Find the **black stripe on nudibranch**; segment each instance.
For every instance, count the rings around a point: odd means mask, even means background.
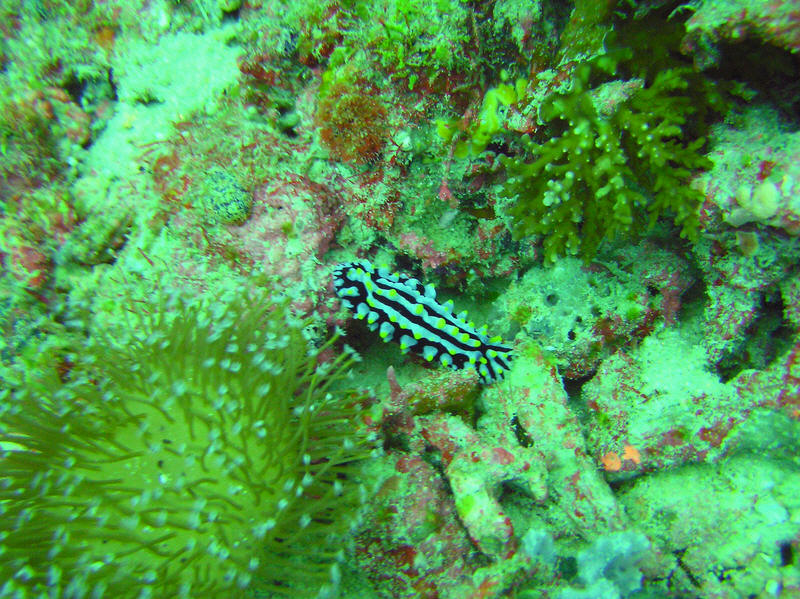
[[[438,303],[433,285],[422,285],[417,279],[376,267],[366,261],[339,264],[333,272],[334,289],[344,305],[359,319],[365,319],[371,330],[377,330],[383,341],[396,341],[404,352],[413,351],[429,361],[434,361],[455,369],[474,368],[478,373],[482,383],[487,384],[500,380],[512,361],[511,348],[500,343],[500,337],[488,338],[485,326],[479,331],[466,319],[467,313],[453,314],[453,302]]]

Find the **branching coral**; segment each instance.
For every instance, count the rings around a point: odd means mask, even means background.
[[[588,259],[594,255],[603,239],[640,231],[663,215],[669,215],[680,228],[682,236],[695,239],[699,224],[698,209],[703,196],[687,184],[692,172],[710,166],[709,160],[697,152],[704,144],[704,138],[687,140],[686,120],[698,110],[700,102],[691,95],[703,94],[703,90],[688,90],[688,67],[671,68],[658,73],[651,82],[620,101],[608,111],[598,108],[598,89],[591,89],[589,82],[598,66],[611,72],[617,62],[607,57],[576,66],[573,85],[570,91],[552,96],[540,106],[540,117],[556,134],[542,145],[523,138],[532,162],[518,157],[504,159],[508,177],[503,190],[503,196],[516,199],[507,212],[515,218],[514,229],[517,236],[543,235],[545,260],[552,262],[561,254],[579,254]]]
[[[331,384],[342,377],[348,359],[344,355],[329,365],[316,364],[320,350],[309,353],[301,322],[292,322],[284,306],[269,299],[240,297],[232,300],[198,301],[167,299],[139,316],[143,324],[121,348],[110,335],[96,339],[87,349],[85,376],[75,367],[70,381],[63,383],[56,377],[2,395],[0,414],[0,597],[239,598],[266,591],[278,596],[311,594],[336,577],[336,548],[329,543],[330,537],[348,526],[359,499],[350,464],[369,453],[366,441],[353,430],[360,396],[331,390]]]

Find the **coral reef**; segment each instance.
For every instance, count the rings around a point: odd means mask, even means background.
[[[800,135],[788,122],[783,122],[778,112],[766,106],[750,106],[742,112],[735,125],[725,124],[714,127],[709,140],[711,147],[709,156],[714,166],[697,180],[709,203],[704,216],[709,228],[721,229],[720,219],[730,226],[737,228],[753,223],[779,228],[791,235],[800,234],[800,205],[796,199],[800,191]]]
[[[726,41],[742,42],[748,38],[756,38],[762,41],[793,52],[800,50],[800,32],[797,26],[798,17],[797,8],[792,2],[783,0],[774,2],[749,3],[742,0],[704,0],[695,6],[691,18],[686,22],[683,48],[694,53],[695,59],[703,64],[713,63],[719,58],[720,52],[718,45]]]
[[[660,472],[637,482],[621,494],[620,500],[644,533],[648,535],[661,556],[663,579],[653,586],[653,593],[686,594],[702,597],[794,596],[800,588],[800,578],[794,555],[798,548],[796,525],[791,521],[798,514],[797,481],[793,474],[795,466],[781,460],[771,460],[752,454],[739,456],[719,465],[700,465],[689,468]],[[640,566],[646,576],[652,576],[653,564],[644,562]],[[744,488],[754,493],[741,493]]]
[[[575,588],[565,589],[558,595],[559,599],[589,599],[595,597],[602,597],[610,599],[617,599],[628,596],[641,588],[642,574],[637,565],[649,548],[649,541],[643,534],[626,531],[622,531],[599,537],[593,544],[580,552],[577,557],[578,577],[585,587],[579,589]]]
[[[645,242],[617,249],[597,258],[590,267],[576,258],[563,258],[551,267],[536,266],[510,285],[497,301],[502,308],[501,329],[508,338],[522,333],[537,340],[541,347],[557,362],[561,375],[570,379],[578,379],[592,374],[602,360],[613,354],[626,344],[645,338],[662,322],[673,325],[681,306],[681,297],[694,281],[688,262],[674,253]]]
[[[300,597],[464,599],[602,597],[796,597],[800,591],[800,512],[796,501],[800,402],[800,271],[798,14],[790,1],[698,0],[694,2],[329,0],[287,3],[270,0],[8,0],[0,6],[0,508],[0,597],[171,599],[175,597]],[[507,341],[512,363],[455,344],[474,327],[456,332],[417,312],[434,287],[442,319],[454,304]],[[383,264],[401,287],[361,293],[393,277],[332,276],[338,264]],[[401,345],[385,344],[348,313],[345,299],[363,296],[375,306],[351,308]],[[429,361],[458,366],[472,358],[487,369],[430,369]]]

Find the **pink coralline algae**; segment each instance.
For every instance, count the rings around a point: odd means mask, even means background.
[[[750,328],[763,316],[766,299],[780,296],[786,317],[790,319],[799,304],[791,283],[800,252],[792,239],[800,230],[800,139],[799,133],[789,131],[775,112],[762,107],[746,109],[737,128],[725,124],[716,128],[711,137],[712,150],[709,156],[714,164],[712,170],[700,176],[694,183],[704,190],[707,198],[702,211],[707,234],[693,247],[694,258],[701,271],[707,297],[704,322],[710,362],[714,364],[738,351],[751,333]]]
[[[674,325],[683,294],[695,281],[688,262],[677,253],[660,248],[649,242],[643,242],[638,245],[622,248],[612,254],[613,258],[587,265],[576,259],[564,259],[550,268],[534,267],[511,285],[499,302],[504,306],[501,329],[513,333],[520,330],[538,341],[556,360],[562,375],[569,379],[579,379],[593,373],[601,361],[620,349],[646,337],[662,322],[669,326]]]
[[[342,226],[344,216],[337,210],[338,200],[335,193],[325,186],[315,183],[300,175],[288,174],[273,178],[255,190],[251,214],[244,224],[226,227],[232,236],[231,245],[236,248],[244,258],[268,274],[291,280],[298,280],[306,264],[326,253],[337,232]]]
[[[605,361],[595,377],[583,387],[582,396],[590,415],[589,446],[600,463],[609,454],[623,454],[626,447],[636,448],[636,459],[624,459],[606,475],[613,479],[628,478],[632,474],[639,474],[692,463],[714,462],[741,449],[754,422],[766,422],[776,431],[797,429],[792,420],[800,420],[800,360],[800,347],[796,345],[766,370],[745,370],[728,383],[723,383],[705,367],[706,351],[678,338],[677,334],[661,334],[661,347],[647,341],[635,352],[620,353]],[[681,377],[674,377],[671,373],[681,371]]]
[[[777,113],[763,107],[752,107],[745,110],[741,123],[736,128],[726,125],[717,126],[711,136],[712,149],[709,156],[714,165],[710,171],[699,176],[694,185],[703,190],[708,200],[704,210],[703,220],[711,230],[722,230],[725,226],[737,228],[755,224],[773,227],[795,236],[800,232],[800,204],[797,199],[800,195],[800,134],[783,122]]]
[[[445,475],[452,489],[456,511],[474,543],[487,555],[500,559],[511,557],[516,551],[517,540],[514,535],[513,525],[498,501],[501,483],[512,482],[539,502],[547,497],[543,475],[542,456],[533,449],[523,447],[505,431],[475,430],[457,416],[439,412],[424,416],[411,416],[412,404],[397,409],[403,398],[419,398],[421,387],[417,383],[415,393],[393,393],[391,412],[385,413],[384,420],[396,435],[400,431],[408,438],[411,447],[422,452],[427,447],[436,449]],[[449,385],[436,392],[437,386],[430,386],[427,394],[443,397],[435,402],[441,406],[450,405],[452,410],[464,412],[446,398],[453,395]],[[473,376],[466,374],[455,379],[467,385],[473,384]],[[432,402],[416,399],[417,409]]]
[[[454,454],[444,471],[454,494],[456,511],[474,543],[486,555],[498,559],[510,558],[516,553],[518,541],[511,520],[498,501],[500,486],[505,483],[513,484],[536,501],[544,501],[547,496],[542,457],[537,450],[523,447],[484,435],[477,434],[455,417],[449,417],[434,422],[422,433],[435,448],[445,447],[455,449]]]
[[[762,406],[778,410],[793,420],[800,422],[800,341],[765,370],[751,370],[742,372],[731,384],[735,387],[744,404]]]
[[[723,41],[735,42],[754,37],[762,41],[793,52],[800,50],[800,10],[795,0],[779,0],[763,2],[754,2],[747,0],[706,0],[701,2],[686,24],[686,35],[681,48],[686,52],[703,52],[709,45]]]
[[[796,468],[790,460],[774,460],[757,452],[732,457],[718,464],[706,464],[655,473],[639,479],[620,493],[620,500],[639,529],[652,539],[654,552],[658,554],[658,563],[646,564],[645,574],[650,578],[658,578],[666,583],[661,592],[651,596],[677,597],[684,596],[712,599],[767,598],[795,598],[800,596],[800,579],[795,566],[788,558],[797,552],[799,542],[795,517],[798,507]]]
[[[444,598],[499,597],[519,583],[537,577],[552,584],[555,575],[522,548],[522,539],[531,523],[505,503],[508,491],[542,518],[570,534],[587,537],[626,528],[628,522],[586,447],[578,420],[567,405],[567,397],[556,371],[533,345],[524,349],[526,360],[510,372],[507,382],[484,389],[481,399],[481,413],[474,428],[470,423],[477,380],[473,372],[435,373],[411,385],[400,386],[390,368],[390,398],[384,402],[380,426],[387,440],[387,460],[394,470],[378,492],[378,506],[357,537],[359,563],[382,596]]]
[[[506,436],[510,434],[509,423],[518,422],[525,445],[536,449],[542,457],[547,473],[546,479],[550,499],[545,508],[545,517],[560,522],[561,526],[575,535],[586,537],[625,528],[627,521],[614,496],[587,449],[581,426],[575,414],[567,404],[568,399],[555,367],[533,346],[518,350],[524,357],[509,374],[510,389],[502,391],[498,388],[492,388],[486,401],[489,407],[488,414],[479,421],[479,429],[488,428]]]
[[[797,305],[797,299],[793,300],[789,283],[792,279],[793,265],[798,256],[798,251],[788,242],[778,237],[770,237],[756,231],[751,232],[759,247],[749,256],[741,251],[741,237],[731,233],[723,233],[714,240],[703,240],[694,247],[694,254],[703,273],[708,299],[705,308],[703,327],[706,332],[706,346],[709,352],[709,361],[714,364],[737,349],[745,340],[748,329],[762,313],[764,298],[777,290],[785,291],[784,304],[790,308]]]
[[[419,597],[432,599],[447,595],[447,590],[467,580],[477,564],[470,557],[472,545],[463,527],[458,520],[446,483],[434,467],[418,456],[397,455],[393,457],[395,473],[384,481],[375,498],[365,526],[357,537],[356,561],[376,590],[384,597]]]
[[[436,249],[432,241],[421,238],[416,232],[408,232],[399,236],[400,248],[406,253],[421,261],[422,265],[426,268],[433,269],[439,268],[458,261],[458,257],[452,250],[448,251]]]
[[[483,476],[491,465],[471,462],[467,444],[477,440],[477,433],[456,416],[447,414],[423,415],[433,410],[445,409],[467,415],[477,388],[477,374],[470,371],[451,373],[433,372],[422,381],[401,389],[390,368],[391,399],[385,403],[381,425],[390,447],[386,458],[394,471],[382,484],[364,526],[357,536],[356,561],[382,597],[464,598],[482,586],[477,580],[495,578],[489,558],[476,551],[481,546],[504,564],[517,541],[497,499],[501,479]],[[464,500],[467,487],[480,493],[473,510],[459,512],[459,501]],[[465,459],[469,464],[467,468],[460,468]],[[489,526],[500,523],[500,531]]]

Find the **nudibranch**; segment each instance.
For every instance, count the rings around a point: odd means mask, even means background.
[[[454,369],[475,368],[483,384],[490,384],[502,378],[512,359],[511,348],[501,343],[500,337],[488,337],[485,326],[479,329],[466,320],[467,312],[454,314],[452,300],[440,304],[436,299],[436,291],[432,285],[422,285],[417,279],[393,272],[383,267],[375,267],[367,260],[338,264],[333,274],[335,290],[345,307],[352,311],[357,319],[365,319],[371,331],[377,330],[382,340],[398,342],[403,352],[412,351],[430,362],[437,362]]]

